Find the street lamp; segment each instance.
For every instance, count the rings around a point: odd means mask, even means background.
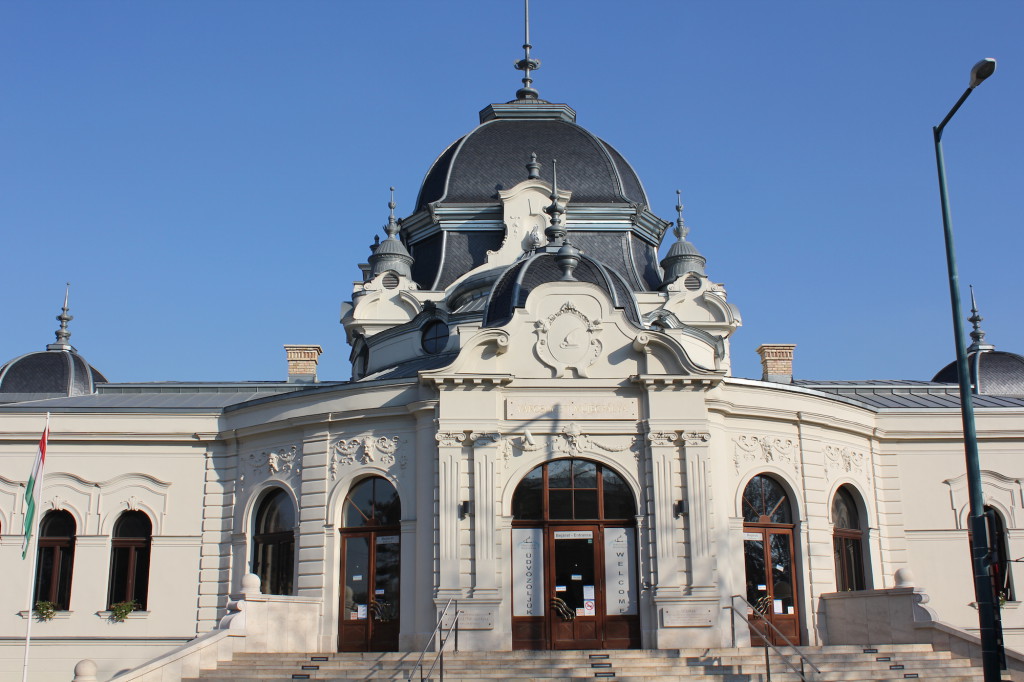
[[[973,405],[971,381],[965,345],[957,269],[941,140],[943,129],[977,86],[995,72],[996,60],[987,57],[972,68],[969,86],[940,124],[933,129],[939,184],[953,321],[967,472],[969,491],[972,565],[976,600],[978,606],[984,682],[998,682],[1001,678],[1002,646],[997,625],[996,608],[989,570],[989,552],[980,469],[978,444]]]

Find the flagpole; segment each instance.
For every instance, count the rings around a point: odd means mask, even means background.
[[[31,637],[31,627],[34,616],[34,608],[33,599],[35,590],[36,576],[36,572],[38,569],[38,547],[39,539],[36,535],[33,551],[32,571],[30,575],[30,581],[28,589],[27,612],[27,622],[25,635],[25,639],[22,682],[28,682],[28,676],[29,656]]]
[[[34,610],[33,601],[36,583],[36,573],[38,569],[38,553],[39,538],[38,533],[33,531],[38,529],[39,519],[35,511],[39,501],[35,494],[36,490],[41,492],[43,483],[45,454],[49,433],[50,412],[47,412],[45,425],[36,459],[33,466],[33,474],[38,473],[38,476],[31,476],[29,483],[33,483],[31,491],[26,484],[25,513],[33,515],[25,530],[29,535],[25,550],[32,549],[32,569],[27,591],[27,619],[25,639],[22,682],[28,682],[28,673],[31,632]],[[31,536],[35,536],[35,547],[32,547]],[[36,472],[35,462],[39,462],[38,472]],[[31,494],[31,508],[28,508]]]

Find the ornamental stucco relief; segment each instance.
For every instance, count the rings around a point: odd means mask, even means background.
[[[741,435],[734,439],[735,446],[733,455],[735,470],[739,472],[742,466],[754,463],[766,463],[785,464],[791,466],[798,474],[800,468],[796,445],[794,440],[775,436],[757,435]]]
[[[348,466],[358,464],[365,464],[378,461],[384,466],[390,468],[397,462],[400,468],[405,468],[407,461],[404,454],[396,456],[401,442],[399,436],[388,436],[377,437],[370,435],[360,437],[337,440],[329,450],[331,479],[336,477],[339,466]]]
[[[584,434],[578,424],[570,423],[564,427],[560,437],[554,441],[554,451],[571,456],[577,456],[589,452],[601,451],[611,453],[619,453],[629,451],[633,452],[634,458],[638,458],[639,454],[636,447],[637,440],[636,436],[629,436],[627,440],[620,442],[599,441],[591,436]]]
[[[282,478],[290,478],[300,473],[298,450],[298,445],[290,445],[258,450],[242,456],[240,467],[242,471],[240,480],[243,487],[247,487],[257,481],[273,477]]]
[[[864,453],[855,451],[847,447],[826,445],[824,449],[826,477],[829,481],[839,475],[848,474],[863,476],[866,480],[870,482],[870,473],[869,458]]]
[[[570,302],[566,302],[554,313],[536,322],[537,340],[535,346],[535,351],[539,359],[554,370],[555,377],[564,377],[568,369],[574,369],[583,377],[587,377],[587,369],[599,358],[603,345],[597,337],[600,332],[600,321],[591,319]]]

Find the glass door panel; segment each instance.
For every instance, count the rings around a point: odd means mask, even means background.
[[[597,588],[598,544],[596,540],[597,528],[585,529],[553,530],[552,535],[552,581],[550,599],[550,618],[552,623],[553,649],[574,649],[601,648],[602,630],[598,604],[599,594]],[[603,602],[599,609],[603,614]]]

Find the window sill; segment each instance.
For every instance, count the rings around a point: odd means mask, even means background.
[[[57,611],[52,618],[47,620],[61,620],[69,619],[73,611]],[[22,610],[17,613],[23,619],[27,619],[32,612],[26,610]],[[48,622],[37,617],[36,617],[36,622]]]
[[[111,621],[112,622],[122,622],[130,620],[142,620],[147,618],[150,612],[139,610],[130,613],[125,616],[124,621],[114,621],[112,620],[110,611],[102,611],[96,612],[96,616],[102,619]]]

